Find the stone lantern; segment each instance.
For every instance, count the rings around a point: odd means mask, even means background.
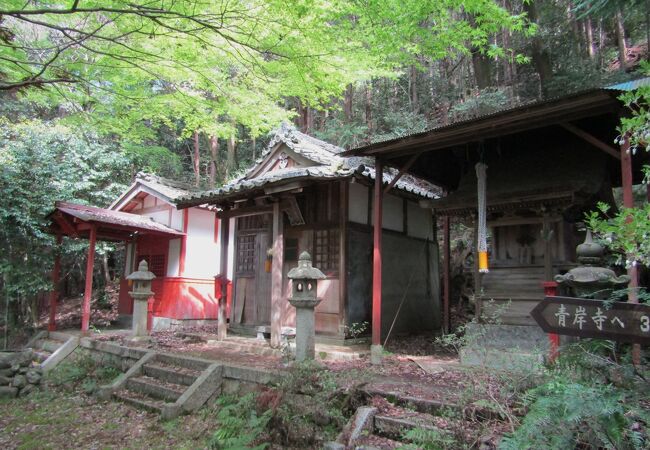
[[[629,283],[630,277],[626,275],[619,276],[611,269],[599,266],[602,262],[602,257],[604,253],[604,249],[600,244],[593,242],[591,231],[587,230],[585,241],[576,248],[577,258],[580,266],[574,268],[564,275],[556,275],[555,280],[558,284],[570,287],[578,297],[589,296],[593,296],[594,298],[604,300],[608,298],[614,289],[622,289]]]
[[[321,299],[317,298],[317,280],[327,278],[319,269],[312,266],[312,260],[310,254],[305,251],[299,255],[298,267],[291,269],[286,277],[292,280],[292,294],[289,300],[290,304],[296,308],[296,360],[300,362],[309,359],[314,359],[315,355],[315,320],[314,309],[320,303]]]
[[[148,266],[147,261],[143,260],[139,263],[138,270],[130,274],[126,279],[133,282],[132,291],[128,292],[134,301],[132,321],[132,334],[134,340],[147,340],[149,337],[147,326],[147,312],[148,299],[154,294],[151,290],[151,283],[155,276],[152,272],[148,271]]]

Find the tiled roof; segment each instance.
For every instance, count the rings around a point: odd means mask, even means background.
[[[177,199],[198,190],[194,187],[185,183],[179,182],[143,172],[139,172],[136,176],[135,182],[147,187],[159,193],[168,199],[173,203]]]
[[[278,184],[305,179],[321,180],[337,178],[363,177],[375,180],[375,171],[372,158],[340,156],[344,149],[325,142],[303,133],[291,126],[283,123],[254,167],[248,171],[246,175],[229,183],[219,189],[190,193],[177,199],[179,204],[195,205],[200,203],[218,201],[237,194]],[[271,171],[254,178],[249,178],[253,171],[276,146],[282,142],[296,153],[321,165],[306,167],[296,167]],[[405,174],[397,182],[393,188],[424,198],[439,198],[440,188],[420,178]],[[388,184],[398,174],[398,170],[391,168],[385,168],[383,179],[384,184]]]
[[[109,225],[114,225],[136,229],[161,233],[177,235],[183,235],[183,233],[156,222],[152,218],[145,216],[117,211],[72,203],[64,202],[55,202],[55,209],[86,222],[94,222]]]

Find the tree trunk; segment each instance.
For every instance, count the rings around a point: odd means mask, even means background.
[[[210,188],[214,188],[216,185],[217,172],[218,150],[219,146],[218,145],[218,138],[213,135],[210,138],[210,148],[211,158],[210,165],[209,184]]]
[[[368,81],[365,85],[365,120],[367,128],[368,136],[372,134],[373,127],[372,120],[372,96],[373,92],[372,91],[373,87],[372,85],[372,81]]]
[[[228,139],[227,144],[227,151],[226,172],[228,178],[234,171],[236,167],[236,147],[235,136],[231,135]]]
[[[547,49],[545,49],[541,39],[537,36],[532,38],[531,45],[531,55],[535,69],[540,79],[540,86],[541,96],[546,97],[548,89],[547,86],[552,77],[552,66],[549,53]],[[523,8],[531,22],[538,23],[538,18],[536,8],[534,2],[523,2]]]
[[[593,26],[591,18],[587,15],[585,22],[585,29],[586,33],[587,45],[588,54],[591,59],[595,58],[597,52],[597,48],[594,41],[593,30]]]
[[[314,122],[313,110],[311,107],[307,106],[305,108],[305,133],[310,134],[312,133]]]
[[[255,162],[257,158],[256,153],[256,139],[253,135],[252,140],[252,158],[253,162]]]
[[[354,88],[352,84],[349,84],[346,89],[344,97],[344,112],[345,122],[349,124],[352,122],[353,106],[353,102]]]
[[[482,90],[486,88],[491,86],[492,83],[491,66],[489,58],[485,55],[480,53],[478,49],[474,49],[472,53],[472,66],[474,73],[476,84],[479,90]]]
[[[102,257],[102,266],[104,278],[105,286],[109,285],[111,281],[110,271],[108,261],[108,255],[105,251]]]
[[[200,181],[200,164],[199,141],[199,134],[198,130],[194,132],[194,142],[193,165],[193,169],[195,177],[195,185],[199,187]]]
[[[625,31],[623,17],[622,12],[619,7],[616,13],[615,20],[616,31],[618,50],[618,55],[620,70],[625,71],[627,68],[627,64],[626,57],[627,49],[625,39]]]
[[[409,80],[411,109],[414,114],[419,114],[419,104],[417,84],[418,79],[417,74],[417,69],[415,65],[410,67]]]

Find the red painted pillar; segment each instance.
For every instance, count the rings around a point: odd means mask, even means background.
[[[443,219],[443,289],[444,293],[443,298],[443,333],[450,333],[450,220],[449,216],[444,216]]]
[[[555,361],[559,353],[560,336],[558,334],[550,333],[548,335],[550,344],[549,359],[551,363]],[[547,281],[542,283],[544,290],[545,296],[557,296],[557,291],[558,283],[551,281]]]
[[[82,333],[87,333],[89,329],[90,313],[90,304],[92,292],[93,280],[94,263],[96,240],[96,226],[92,225],[90,229],[88,254],[87,259],[86,270],[85,287],[82,308],[82,324],[81,329]]]
[[[59,294],[60,263],[60,248],[62,240],[62,236],[58,233],[56,242],[54,266],[51,274],[52,290],[50,293],[50,309],[48,331],[56,331],[56,310]]]
[[[381,345],[381,317],[382,295],[382,215],[383,179],[383,164],[381,160],[377,158],[375,166],[376,173],[374,195],[374,225],[373,229],[374,235],[373,260],[373,279],[372,302],[372,344],[376,346]]]
[[[623,198],[623,206],[626,208],[634,208],[633,190],[632,188],[633,184],[632,157],[630,147],[629,139],[626,135],[621,146],[621,166]],[[635,264],[628,269],[628,276],[630,277],[628,299],[628,303],[638,303],[638,269]],[[633,344],[632,355],[633,363],[638,365],[640,362],[640,344]],[[633,220],[629,216],[628,221]]]

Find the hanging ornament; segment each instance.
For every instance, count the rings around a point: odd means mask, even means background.
[[[488,262],[487,241],[486,207],[486,173],[487,165],[482,162],[478,162],[475,167],[477,176],[477,187],[478,203],[477,207],[478,211],[477,244],[478,258],[479,272],[484,273],[489,272]]]

